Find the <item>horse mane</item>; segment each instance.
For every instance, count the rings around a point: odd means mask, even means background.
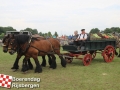
[[[30,36],[25,34],[21,34],[16,36],[15,37],[15,42],[18,44],[23,44],[29,41],[27,40],[30,40]]]
[[[37,36],[32,36],[32,37],[29,35],[24,34],[20,34],[20,35],[15,36],[15,42],[17,42],[19,44],[23,44],[27,42],[31,39],[31,43],[32,42],[36,41],[34,40],[38,41],[44,38],[40,36],[39,37]]]

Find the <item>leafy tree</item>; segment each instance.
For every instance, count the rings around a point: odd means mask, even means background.
[[[32,34],[38,34],[38,33],[37,29],[33,29],[32,32]]]
[[[5,34],[3,32],[0,36],[0,40],[1,39],[3,38]]]
[[[5,33],[5,31],[3,27],[0,27],[0,34]]]
[[[8,26],[9,27],[4,27],[4,30],[7,31],[15,31],[17,30],[12,27]]]
[[[58,34],[55,30],[54,36],[58,37]]]
[[[112,30],[110,28],[106,28],[104,31],[104,33],[112,33]]]
[[[90,33],[97,33],[101,31],[97,28],[92,28],[94,29],[91,29]]]
[[[38,33],[40,34],[38,35],[43,36],[43,33],[41,32]]]
[[[44,33],[44,37],[47,37],[49,35],[46,33]]]
[[[45,37],[45,34],[43,32],[42,36]]]
[[[33,34],[38,34],[38,33],[37,29],[27,28],[22,31],[28,31],[32,33]]]
[[[50,37],[52,36],[52,35],[50,31],[48,33],[49,38]]]
[[[120,28],[118,27],[111,27],[111,31],[113,32],[117,32],[120,33]]]
[[[116,32],[120,33],[120,28],[118,27],[112,27],[110,28],[106,28],[104,31],[104,33],[109,33]]]
[[[0,34],[4,33],[5,35],[6,31],[16,31],[16,29],[13,29],[15,28],[8,26],[10,27],[0,27]]]

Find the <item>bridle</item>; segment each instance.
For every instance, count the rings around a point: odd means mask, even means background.
[[[7,36],[3,42],[3,45],[1,45],[7,49],[8,52],[8,48],[9,44],[11,38],[8,37],[7,39]],[[4,44],[7,40],[7,44],[6,45]]]

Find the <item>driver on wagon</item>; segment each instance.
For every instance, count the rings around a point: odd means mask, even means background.
[[[82,41],[86,40],[88,36],[85,32],[85,29],[83,29],[81,30],[81,34],[79,34],[78,38],[75,40],[78,41],[78,40]]]
[[[81,47],[79,48],[84,49],[85,44],[85,40],[87,40],[88,36],[86,32],[85,34],[85,29],[82,29],[81,31],[81,35],[80,33],[76,40],[76,41],[80,41],[75,43],[77,44],[75,45],[80,46],[77,48]]]

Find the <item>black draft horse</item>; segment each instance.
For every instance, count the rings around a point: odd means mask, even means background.
[[[6,53],[8,52],[8,47],[10,40],[14,35],[15,34],[8,34],[8,35],[4,37],[2,42],[3,44],[3,52]],[[16,71],[19,67],[18,63],[20,58],[21,58],[21,55],[22,57],[24,53],[23,53],[21,49],[20,49],[18,50],[17,51],[17,56],[14,63],[12,68],[10,69],[15,69]],[[42,58],[43,60],[41,65],[44,67],[46,66],[46,61],[45,56],[42,56]],[[28,69],[33,69],[33,66],[29,58],[28,60]],[[49,66],[51,63],[51,59],[50,55],[48,55],[49,61]],[[39,38],[40,38],[40,37],[39,36]]]
[[[24,72],[26,71],[26,67],[27,67],[26,63],[28,59],[32,57],[34,59],[36,66],[35,72],[41,73],[42,72],[42,68],[38,60],[38,56],[44,56],[48,54],[52,57],[52,62],[50,66],[50,68],[56,69],[55,68],[57,67],[56,62],[56,58],[54,54],[57,54],[61,60],[61,65],[64,67],[66,67],[66,61],[63,57],[60,52],[60,42],[58,40],[51,38],[43,40],[42,40],[35,38],[31,37],[28,35],[17,35],[16,37],[12,37],[15,39],[11,39],[8,47],[8,50],[10,54],[13,54],[15,50],[20,49],[24,51],[24,49],[26,53],[24,55],[25,57],[23,61],[22,70]]]

